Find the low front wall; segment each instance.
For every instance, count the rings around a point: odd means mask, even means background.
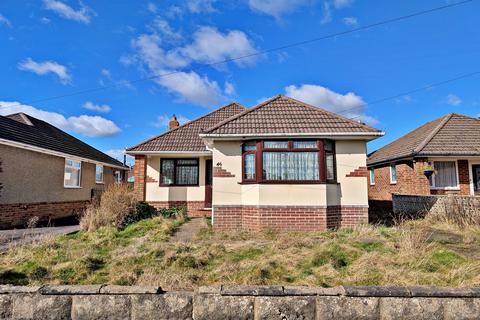
[[[460,289],[413,287],[339,287],[331,288],[280,286],[240,286],[200,287],[194,292],[164,292],[158,287],[125,287],[110,285],[89,285],[85,286],[45,286],[40,288],[24,287],[0,286],[0,319],[40,319],[44,320],[71,319],[114,319],[118,320],[181,319],[208,320],[223,319],[314,319],[318,320],[327,319],[415,319],[478,319],[480,312],[480,288]]]
[[[456,204],[461,205],[464,211],[480,211],[480,197],[453,195],[432,195],[428,196],[422,195],[412,195],[394,194],[392,198],[393,213],[398,214],[409,214],[413,215],[417,214],[434,213],[441,213],[444,211],[450,209],[448,208],[453,202]]]
[[[211,216],[211,210],[205,210],[205,205],[204,201],[148,201],[149,204],[158,209],[167,208],[178,208],[183,207],[187,209],[187,215],[190,217],[206,217]]]
[[[241,230],[258,231],[268,229],[283,231],[322,231],[328,228],[350,227],[355,225],[368,223],[368,207],[352,206],[243,206],[217,206],[213,207],[213,225],[214,229],[222,231],[231,230]]]
[[[25,203],[9,204],[0,204],[0,229],[15,227],[20,226],[25,226],[29,220],[34,217],[38,217],[40,221],[46,221],[69,217],[75,216],[83,212],[85,208],[90,201],[74,201],[72,202],[53,202],[31,203],[23,204]]]

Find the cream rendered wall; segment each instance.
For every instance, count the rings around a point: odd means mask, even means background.
[[[236,176],[234,177],[213,177],[213,205],[242,205],[242,195],[244,194],[248,197],[255,197],[255,192],[248,188],[254,185],[243,185],[239,184],[242,178],[242,160],[241,147],[242,143],[239,141],[216,141],[213,147],[213,166],[219,166]]]
[[[153,178],[156,182],[146,182],[146,201],[204,201],[205,197],[205,160],[211,157],[187,157],[181,156],[164,155],[160,156],[147,156],[147,162],[146,173],[148,177]],[[173,186],[169,187],[159,186],[160,176],[160,162],[161,158],[199,158],[199,186]]]
[[[331,201],[336,201],[339,199],[341,205],[355,205],[368,206],[368,186],[367,177],[346,177],[349,173],[360,167],[366,167],[366,161],[367,157],[366,152],[366,141],[356,141],[358,140],[349,141],[337,140],[336,145],[337,182],[339,183],[339,195],[336,197],[329,198],[329,206]]]

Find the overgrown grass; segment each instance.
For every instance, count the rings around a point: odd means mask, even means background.
[[[45,239],[33,244],[13,248],[0,257],[0,282],[7,283],[36,285],[42,283],[63,284],[93,284],[98,283],[159,285],[165,289],[190,289],[198,286],[230,283],[243,284],[283,284],[331,286],[342,285],[428,285],[461,287],[462,286],[480,286],[480,229],[472,228],[460,230],[452,225],[423,220],[405,223],[395,227],[367,226],[315,233],[277,233],[270,230],[260,233],[237,232],[215,233],[208,227],[200,231],[190,243],[178,243],[169,240],[174,228],[186,221],[182,219],[173,220],[158,217],[134,223],[121,230],[108,227],[100,228],[94,232],[81,232],[71,235]]]

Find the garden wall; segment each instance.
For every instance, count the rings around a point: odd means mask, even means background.
[[[0,319],[143,319],[314,319],[433,319],[477,319],[480,314],[480,288],[462,289],[449,289],[417,287],[337,287],[333,288],[272,286],[237,286],[201,287],[194,292],[164,292],[158,287],[128,287],[105,285],[89,285],[85,286],[55,286],[31,287],[0,286]]]
[[[471,211],[480,210],[480,197],[453,195],[413,195],[393,194],[392,200],[393,212],[396,214],[413,214],[430,212],[431,213],[439,213],[445,210],[449,210],[451,206],[455,206],[458,211],[459,208],[463,211]]]

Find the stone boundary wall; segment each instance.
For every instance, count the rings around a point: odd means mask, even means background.
[[[431,213],[440,213],[446,210],[452,205],[462,205],[462,211],[469,211],[473,210],[476,211],[480,210],[480,197],[476,196],[446,195],[415,195],[393,194],[392,199],[393,212],[396,214],[406,214]]]
[[[144,320],[155,319],[288,319],[416,319],[478,319],[480,315],[480,288],[459,288],[401,287],[340,287],[330,288],[287,286],[248,286],[226,285],[218,287],[201,287],[193,292],[165,292],[157,287],[147,287],[103,285],[25,287],[4,285],[0,287],[0,319],[80,319],[84,320],[93,319],[140,319]]]

